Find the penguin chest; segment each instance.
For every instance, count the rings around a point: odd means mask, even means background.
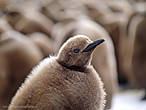
[[[97,110],[100,102],[101,91],[99,86],[99,82],[98,82],[96,77],[89,73],[75,72],[69,71],[71,72],[67,72],[66,75],[60,76],[60,78],[56,81],[59,81],[56,86],[56,87],[58,90],[56,96],[60,98],[57,98],[61,100],[57,101],[58,102],[64,106],[71,108],[69,109],[72,110]]]

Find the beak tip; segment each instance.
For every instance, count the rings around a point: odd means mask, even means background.
[[[101,39],[97,40],[87,46],[82,52],[87,52],[94,49],[97,45],[99,45],[105,41],[104,39]]]
[[[101,41],[102,44],[105,40],[104,39],[100,39]]]

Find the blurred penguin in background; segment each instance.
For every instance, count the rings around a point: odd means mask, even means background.
[[[36,32],[34,33],[33,33],[27,36],[31,37],[30,38],[34,43],[35,44],[36,44],[43,54],[44,58],[49,56],[50,55],[57,53],[55,51],[55,47],[56,47],[54,43],[55,41],[44,34],[42,33]]]
[[[39,49],[35,46],[31,40],[25,36],[18,32],[14,31],[6,31],[8,32],[4,32],[0,37],[0,63],[1,67],[0,76],[0,85],[2,84],[4,85],[0,86],[0,102],[2,106],[1,110],[6,109],[8,109],[3,107],[3,106],[7,107],[10,102],[11,98],[15,95],[15,93],[19,87],[33,67],[39,63],[39,62],[43,57],[43,56]]]
[[[144,95],[143,99],[146,100],[146,74],[145,75],[146,71],[146,45],[145,47],[146,39],[146,32],[145,34],[146,26],[146,12],[144,13],[139,13],[133,17],[129,27],[129,36],[131,37],[132,41],[132,54],[131,63],[130,61],[131,65],[132,73],[127,76],[129,77],[131,84],[134,85],[132,86],[137,88],[144,89],[145,91],[145,97]]]
[[[74,18],[79,17],[86,14],[86,9],[83,3],[82,4],[82,0],[48,0],[47,2],[43,3],[41,10],[41,13],[45,15],[46,17],[47,15],[47,18],[52,20],[54,24],[58,23],[67,19],[71,19]]]

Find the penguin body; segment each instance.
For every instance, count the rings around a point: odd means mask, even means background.
[[[145,75],[146,69],[145,70],[146,62],[145,64],[146,56],[145,58],[146,53],[145,51],[146,51],[145,47],[146,37],[145,31],[146,25],[146,17],[144,13],[142,14],[138,13],[140,14],[135,15],[132,19],[130,23],[129,29],[129,33],[130,41],[132,42],[129,42],[131,47],[130,60],[131,73],[127,74],[127,78],[128,76],[129,81],[134,88],[144,89],[146,91]],[[146,94],[144,98],[146,99]]]
[[[76,36],[78,37],[74,37],[69,40],[63,45],[58,54],[57,57],[46,58],[46,59],[41,62],[32,72],[31,74],[22,86],[17,92],[10,105],[8,110],[18,110],[20,106],[21,107],[25,107],[24,110],[29,108],[29,110],[42,110],[46,109],[51,110],[103,110],[104,106],[104,97],[105,93],[104,92],[102,83],[97,73],[94,69],[90,64],[92,50],[90,49],[96,47],[91,44],[96,43],[91,41],[88,37],[81,35]]]
[[[127,33],[124,33],[125,36],[121,36],[120,41],[120,47],[118,48],[122,48],[120,50],[121,67],[123,71],[123,74],[127,79],[129,83],[132,88],[139,88],[144,89],[145,87],[145,82],[144,84],[145,78],[144,80],[145,74],[145,66],[144,68],[145,63],[142,61],[145,61],[145,47],[144,49],[145,35],[144,30],[146,25],[145,22],[145,18],[142,14],[138,13],[134,14],[129,21],[129,25],[127,27]]]
[[[132,64],[134,71],[133,75],[135,76],[136,87],[137,85],[138,87],[146,90],[146,84],[145,80],[146,74],[145,75],[146,71],[146,61],[145,63],[146,59],[146,47],[145,49],[146,45],[145,47],[146,40],[146,36],[145,32],[146,26],[146,15],[145,17],[141,16],[141,21],[140,19],[137,25],[136,24],[136,29],[134,35],[135,39],[134,37],[133,57],[132,60]]]
[[[39,62],[43,57],[43,56],[37,47],[25,36],[17,32],[13,31],[10,31],[6,32],[1,35],[0,44],[0,58],[4,60],[1,60],[0,63],[1,63],[0,65],[3,65],[2,69],[1,73],[2,72],[0,76],[4,76],[2,78],[6,81],[0,80],[0,82],[1,84],[5,82],[5,87],[3,88],[0,87],[1,90],[2,88],[3,90],[2,94],[1,92],[0,103],[4,106],[8,106],[12,97],[14,96],[18,88],[24,80],[25,78],[34,66],[38,64]]]

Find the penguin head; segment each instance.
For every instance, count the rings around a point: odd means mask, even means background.
[[[87,36],[83,35],[77,35],[73,37],[72,37],[66,41],[60,49],[57,57],[57,61],[61,64],[67,67],[81,67],[81,68],[86,66],[90,64],[91,60],[91,56],[93,51],[97,45],[102,44],[100,43],[104,42],[104,39],[100,39],[95,41],[91,41]]]

